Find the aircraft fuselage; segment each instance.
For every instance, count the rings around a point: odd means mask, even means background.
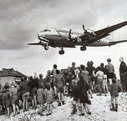
[[[57,32],[53,31],[54,32],[49,31],[51,32],[46,32],[40,33],[40,39],[41,41],[41,37],[46,39],[50,41],[49,44],[50,46],[55,47],[68,47],[81,46],[82,44],[82,40],[80,38],[79,39],[78,37],[82,34],[73,34],[72,32],[72,38],[75,38],[73,39],[78,38],[76,41],[72,42],[67,40],[67,33],[61,32],[61,37]],[[99,46],[97,47],[102,46],[110,46],[109,41],[108,43],[107,39],[103,39],[105,38],[102,39],[97,41],[91,44],[87,44],[84,46],[94,46],[92,47],[97,46],[95,47]]]

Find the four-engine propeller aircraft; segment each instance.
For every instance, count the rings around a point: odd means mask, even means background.
[[[41,41],[37,43],[28,43],[28,45],[42,45],[46,51],[47,50],[48,50],[50,46],[56,48],[54,47],[59,47],[62,49],[59,52],[59,54],[64,54],[64,50],[63,49],[64,47],[69,48],[75,48],[75,46],[81,46],[80,49],[82,51],[86,50],[86,46],[91,46],[95,47],[104,46],[109,46],[114,45],[118,43],[125,42],[127,42],[127,40],[116,41],[110,40],[109,41],[105,38],[110,35],[110,33],[126,25],[127,25],[127,21],[121,23],[102,29],[97,31],[93,31],[89,32],[89,31],[85,29],[84,25],[83,24],[83,29],[84,33],[82,33],[72,32],[71,29],[69,31],[63,30],[56,30],[58,29],[52,30],[48,30],[40,31],[38,34],[38,39]]]

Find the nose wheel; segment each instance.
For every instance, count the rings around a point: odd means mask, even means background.
[[[86,49],[86,47],[84,46],[80,48],[81,51],[85,51]]]
[[[48,50],[49,48],[48,44],[47,46],[46,44],[44,47],[45,50]]]

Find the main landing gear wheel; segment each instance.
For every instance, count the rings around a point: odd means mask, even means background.
[[[80,49],[81,51],[85,51],[86,49],[86,47],[81,47]]]
[[[59,53],[61,55],[65,53],[65,51],[64,50],[60,50]]]

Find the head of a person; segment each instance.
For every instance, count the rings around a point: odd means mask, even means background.
[[[33,80],[33,77],[31,76],[27,79],[29,79],[29,81]]]
[[[80,65],[80,67],[81,71],[85,70],[85,66],[84,65]]]
[[[73,75],[72,78],[75,79],[76,79],[76,75]]]
[[[108,57],[107,62],[110,63],[111,61],[110,57],[109,59]]]
[[[24,79],[27,80],[27,76],[25,76]]]
[[[116,79],[114,77],[112,80],[112,83],[116,83]]]
[[[60,72],[60,70],[56,70],[56,74],[59,74]]]
[[[88,68],[90,66],[90,62],[88,60],[87,64]]]
[[[75,67],[75,62],[72,62],[72,67]]]
[[[123,61],[123,57],[120,57],[119,60],[121,63]]]
[[[93,66],[94,62],[93,64],[93,61],[90,61],[90,66]]]
[[[75,86],[77,85],[77,80],[72,80],[72,85]]]
[[[22,82],[25,81],[24,77],[21,77],[21,80]]]
[[[42,78],[44,76],[41,74],[39,74],[39,77]]]
[[[101,62],[100,67],[104,67],[104,63],[102,63]]]
[[[82,73],[79,74],[79,79],[80,81],[84,81],[84,78]]]
[[[97,71],[100,71],[101,69],[101,67],[99,65],[97,68]]]
[[[57,69],[57,65],[55,63],[53,66],[54,69]]]
[[[81,71],[77,68],[75,71],[75,73],[77,76],[80,72]]]

